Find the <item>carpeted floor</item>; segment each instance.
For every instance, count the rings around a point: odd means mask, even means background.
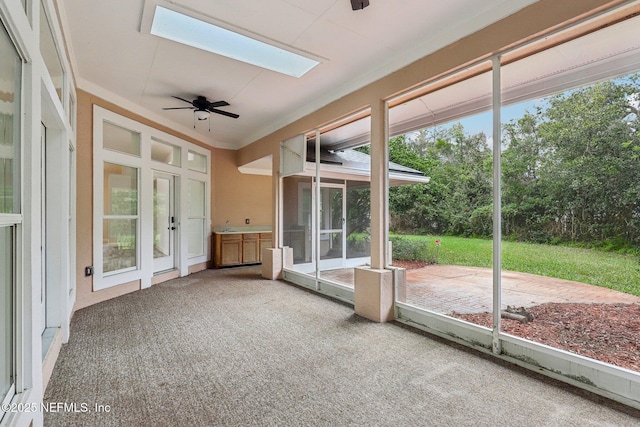
[[[75,404],[78,410],[45,414],[45,426],[453,426],[640,426],[640,412],[394,324],[376,324],[355,316],[351,308],[284,283],[260,279],[258,267],[221,270],[208,270],[80,310],[73,316],[71,340],[64,346],[45,394],[45,402]]]

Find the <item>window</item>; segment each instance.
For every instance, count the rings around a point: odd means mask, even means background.
[[[14,261],[13,263],[14,252],[13,233],[14,227],[8,227],[4,226],[0,228],[0,403],[3,403],[5,398],[9,399],[13,393],[14,381],[14,291],[15,286],[14,281]],[[2,418],[2,412],[0,412],[0,418]]]
[[[21,60],[4,27],[0,22],[0,58],[3,58],[0,70],[0,79],[2,83],[0,91],[0,403],[7,403],[15,392],[15,323],[16,319],[15,302],[15,295],[17,287],[15,269],[19,257],[16,242],[17,230],[21,222],[20,211],[20,117],[21,107],[20,103],[21,71]],[[0,414],[0,420],[4,415],[4,410]]]
[[[171,144],[161,141],[155,138],[151,138],[151,156],[152,160],[165,164],[175,166],[181,166],[181,151],[180,147],[175,146]]]
[[[40,9],[40,49],[41,53],[57,94],[62,102],[63,95],[64,71],[58,50],[55,43],[54,33],[43,4],[41,2]]]
[[[190,179],[188,182],[188,234],[188,257],[202,256],[205,252],[204,241],[206,233],[205,229],[206,205],[205,183],[203,182]]]
[[[195,171],[205,173],[207,172],[207,157],[203,155],[196,153],[192,151],[188,151],[188,159],[187,161],[189,169]]]
[[[135,168],[104,162],[104,184],[105,188],[104,199],[103,242],[103,273],[108,273],[137,267],[137,240],[138,218],[138,172]]]
[[[7,34],[3,31],[0,35],[0,58],[14,58],[12,66],[10,60],[5,63],[10,66],[3,66],[0,70],[0,79],[3,83],[3,88],[0,93],[0,213],[19,213],[20,197],[19,167],[20,163],[19,159],[20,149],[19,145],[20,115],[20,72],[21,62]]]
[[[105,121],[103,125],[103,147],[115,151],[139,157],[140,155],[140,134]]]

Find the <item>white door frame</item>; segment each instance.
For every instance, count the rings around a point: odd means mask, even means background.
[[[155,211],[156,205],[155,197],[156,193],[155,184],[153,189],[153,197],[154,195],[152,214],[153,218],[154,230],[153,256],[154,274],[175,269],[176,267],[176,242],[180,242],[177,237],[178,225],[178,218],[176,210],[176,193],[178,176],[157,170],[153,170],[153,178],[154,185],[158,177],[169,181],[168,191],[169,193],[169,202],[168,200],[169,211],[161,218],[157,217]],[[167,235],[166,233],[168,255],[160,257],[156,257],[156,247],[155,243],[156,223],[157,219],[165,222],[161,224],[157,224],[163,231],[166,226]]]

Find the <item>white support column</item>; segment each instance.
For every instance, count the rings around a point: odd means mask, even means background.
[[[356,314],[376,322],[386,322],[394,319],[394,303],[395,295],[392,271],[387,269],[389,252],[387,243],[388,239],[388,158],[387,143],[388,137],[387,114],[387,107],[385,101],[379,100],[371,106],[371,233],[371,267],[359,267],[355,269],[354,294],[354,307]]]
[[[321,212],[321,180],[320,167],[321,163],[320,158],[320,131],[316,129],[315,134],[315,211],[313,217],[316,220],[312,221],[315,246],[314,253],[315,251],[315,285],[317,291],[319,289],[318,279],[320,275],[320,234],[321,220],[320,216]]]
[[[280,176],[280,162],[281,150],[275,150],[272,156],[272,195],[273,199],[272,224],[272,244],[273,248],[279,248],[282,246],[283,238],[282,228],[283,220],[283,210],[282,187],[282,179]]]
[[[388,264],[387,258],[388,254],[387,244],[388,226],[388,211],[387,207],[388,201],[388,189],[386,184],[388,171],[387,132],[387,124],[386,103],[381,100],[371,106],[371,223],[371,269],[384,269]]]
[[[501,92],[500,57],[497,56],[493,58],[493,130],[493,342],[492,347],[493,353],[498,354],[502,352],[500,339],[501,319]]]

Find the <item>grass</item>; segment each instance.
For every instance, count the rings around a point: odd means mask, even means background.
[[[637,257],[592,249],[504,241],[502,245],[502,269],[516,271],[575,281],[608,288],[640,296],[640,264]],[[436,238],[442,243],[438,249],[438,264],[461,265],[483,267],[492,267],[493,244],[491,240],[444,236],[415,236],[403,235],[405,239],[426,242],[434,248]]]

